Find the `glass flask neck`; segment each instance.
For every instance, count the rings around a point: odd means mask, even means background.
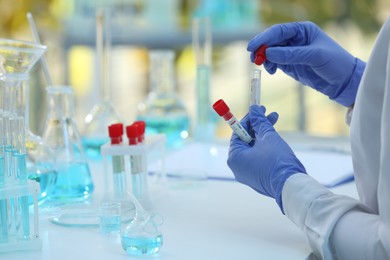
[[[56,118],[58,119],[63,118],[65,119],[72,118],[74,114],[74,103],[73,92],[71,88],[66,86],[51,86],[47,88],[47,105],[48,109],[47,114],[48,118]]]
[[[166,93],[171,93],[175,91],[174,68],[175,70],[174,63],[174,52],[170,50],[158,50],[150,52],[149,60],[150,64],[150,92],[159,93],[161,94]]]

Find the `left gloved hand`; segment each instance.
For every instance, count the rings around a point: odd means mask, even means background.
[[[248,144],[240,140],[236,134],[232,135],[227,163],[235,176],[236,180],[249,186],[261,194],[274,198],[282,211],[283,213],[282,199],[281,195],[284,184],[288,177],[297,173],[306,173],[305,168],[297,158],[289,146],[279,135],[274,129],[273,125],[276,121],[274,112],[267,117],[265,115],[265,107],[254,105],[250,107],[249,114],[241,120],[242,125],[248,129],[249,123],[254,132],[256,140],[252,147]]]

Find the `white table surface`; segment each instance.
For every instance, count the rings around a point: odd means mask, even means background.
[[[40,233],[43,244],[41,251],[25,251],[0,254],[0,259],[14,260],[27,259],[57,259],[151,259],[188,260],[197,259],[307,259],[311,251],[303,234],[293,223],[282,214],[273,199],[260,195],[248,187],[233,181],[181,179],[168,179],[166,186],[166,191],[154,204],[154,210],[160,213],[164,219],[164,223],[161,228],[164,239],[163,246],[158,254],[151,256],[134,257],[125,253],[120,244],[119,236],[100,234],[97,228],[71,228],[59,226],[49,222],[47,215],[40,213]],[[357,197],[354,183],[349,183],[333,189],[334,192]],[[96,164],[90,164],[94,179],[98,179],[96,175],[102,165]],[[96,189],[98,195],[101,183],[97,183]]]

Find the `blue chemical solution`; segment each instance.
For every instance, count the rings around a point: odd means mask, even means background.
[[[112,233],[116,233],[120,231],[121,221],[120,215],[116,216],[115,215],[113,216],[100,216],[100,232],[104,234]]]
[[[92,193],[94,188],[89,169],[87,163],[71,163],[69,164],[63,163],[58,165],[57,166],[57,179],[55,187],[52,193],[47,197],[51,200],[58,201],[81,201],[86,199],[90,197]]]
[[[163,243],[163,239],[162,235],[158,235],[160,236],[152,237],[134,237],[122,236],[121,239],[122,248],[128,253],[132,255],[142,255],[153,254],[159,251]]]
[[[32,172],[34,173],[29,173],[28,179],[33,180],[39,183],[40,187],[40,192],[38,197],[38,201],[41,201],[48,197],[53,191],[54,190],[57,178],[57,172],[53,170],[54,171],[43,172],[45,173],[40,173]]]
[[[101,146],[106,143],[109,142],[109,138],[97,138],[83,137],[82,140],[82,145],[86,154],[86,156],[90,159],[97,160],[101,160],[102,158],[100,151]]]
[[[119,199],[124,197],[125,196],[126,188],[126,183],[125,166],[124,157],[122,156],[113,156],[112,159],[113,178],[114,186],[114,194],[115,198]]]
[[[4,242],[8,240],[8,232],[7,228],[8,224],[7,211],[7,199],[0,199],[0,242]],[[0,188],[5,185],[5,173],[4,156],[0,156]]]
[[[189,133],[189,126],[190,124],[188,116],[184,113],[179,113],[181,114],[167,116],[161,117],[163,116],[151,116],[139,117],[138,120],[143,120],[146,124],[146,134],[154,134],[161,133],[166,134],[167,139],[167,146],[173,148],[177,148],[182,146],[184,140],[188,137]]]
[[[19,239],[25,240],[30,238],[30,234],[29,211],[29,196],[20,196],[18,199],[18,203],[20,208],[19,211],[22,228],[19,227],[18,234]],[[14,165],[15,177],[22,183],[27,183],[27,176],[26,157],[26,153],[12,153],[12,157]]]

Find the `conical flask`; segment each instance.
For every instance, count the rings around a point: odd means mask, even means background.
[[[80,136],[73,120],[74,112],[74,98],[73,89],[69,86],[50,86],[46,88],[47,96],[47,118],[45,124],[45,129],[43,135],[45,141],[55,153],[55,166],[57,173],[57,180],[53,191],[49,197],[49,201],[60,202],[72,202],[83,201],[89,198],[94,188],[89,168],[81,142]]]
[[[146,133],[150,134],[161,133],[166,134],[168,147],[173,148],[180,147],[185,139],[189,136],[189,117],[186,109],[182,101],[175,91],[174,63],[175,53],[171,50],[152,50],[149,55],[150,89],[145,101],[140,104],[139,103],[137,119],[146,123]]]
[[[100,152],[100,147],[105,143],[109,142],[109,139],[106,134],[106,130],[109,125],[116,123],[123,122],[116,112],[110,101],[110,78],[109,80],[110,56],[109,54],[111,46],[110,25],[109,9],[98,9],[96,13],[96,37],[97,71],[99,76],[96,83],[96,91],[99,95],[98,103],[94,105],[92,109],[85,118],[85,129],[83,132],[82,141],[87,157],[91,159],[101,159]]]
[[[41,137],[32,133],[29,128],[29,74],[31,69],[44,53],[47,47],[34,43],[10,39],[0,39],[0,82],[2,98],[2,102],[1,109],[5,112],[15,113],[25,118],[27,157],[27,171],[30,179],[34,179],[40,182],[41,194],[41,198],[46,197],[49,192],[51,187],[55,180],[55,173],[54,168],[53,153],[49,146],[45,144]]]

